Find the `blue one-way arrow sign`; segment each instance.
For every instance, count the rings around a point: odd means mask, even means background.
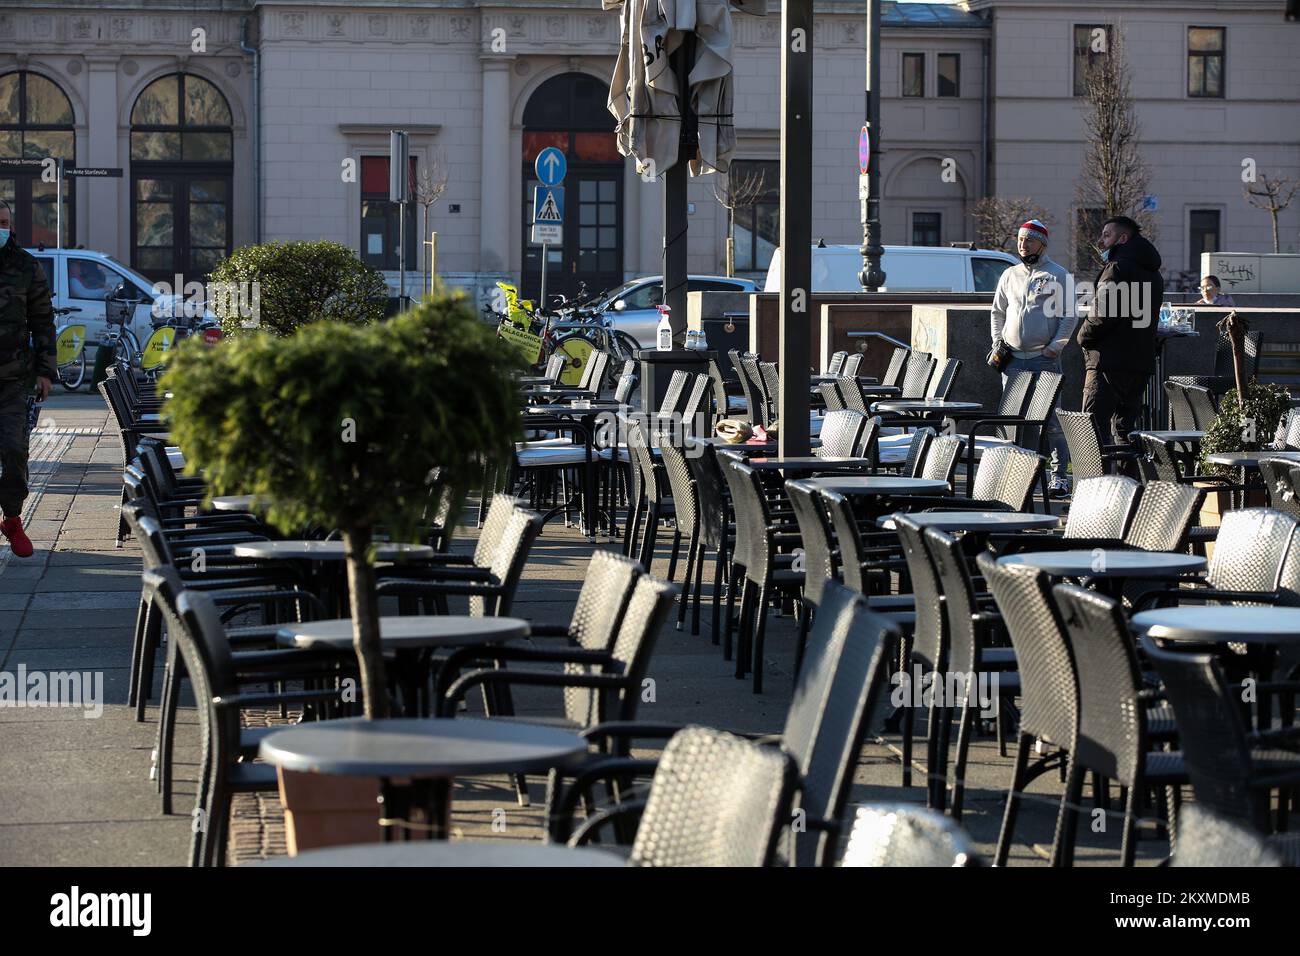
[[[556,147],[547,147],[539,152],[535,162],[535,171],[542,184],[549,187],[558,185],[565,177],[567,165],[564,153]]]

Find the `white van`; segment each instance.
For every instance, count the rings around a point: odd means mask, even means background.
[[[994,292],[1004,270],[1019,261],[1014,255],[996,250],[917,246],[897,246],[885,245],[880,265],[887,275],[882,292]],[[812,289],[814,293],[863,291],[858,275],[864,267],[859,245],[815,245],[812,249]],[[781,270],[781,251],[778,247],[773,254],[764,286],[764,292],[780,292]]]
[[[44,268],[51,289],[53,306],[57,308],[77,308],[82,311],[56,318],[56,325],[77,324],[86,326],[86,340],[89,345],[99,343],[106,329],[107,296],[135,302],[131,330],[142,345],[148,340],[155,324],[177,315],[213,318],[199,302],[187,301],[179,294],[155,294],[153,284],[141,274],[107,254],[85,249],[54,249],[39,247],[26,249]]]

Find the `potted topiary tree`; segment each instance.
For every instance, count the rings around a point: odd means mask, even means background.
[[[1208,464],[1207,457],[1217,453],[1262,450],[1273,445],[1279,428],[1290,405],[1290,392],[1280,385],[1262,383],[1245,375],[1244,337],[1248,327],[1244,318],[1234,311],[1218,323],[1219,330],[1227,335],[1233,352],[1235,387],[1221,397],[1216,418],[1208,427],[1202,441],[1199,469],[1202,474],[1232,476],[1235,469]],[[1228,508],[1227,492],[1209,489],[1201,515],[1201,525],[1218,525],[1221,514]],[[1248,504],[1265,504],[1263,491],[1251,491],[1246,499]]]
[[[281,339],[263,331],[224,341],[215,348],[179,347],[161,386],[173,394],[165,408],[174,438],[185,451],[189,470],[203,469],[211,494],[252,493],[268,501],[267,521],[286,532],[311,524],[340,529],[345,546],[353,635],[366,717],[388,716],[372,555],[377,531],[396,541],[413,541],[423,521],[434,467],[454,491],[454,517],[466,491],[482,483],[485,465],[503,465],[513,453],[519,418],[512,374],[521,366],[511,350],[478,318],[466,295],[439,286],[431,297],[411,311],[386,322],[361,325],[316,321]]]
[[[277,241],[241,247],[219,262],[210,275],[210,288],[215,290],[209,307],[220,320],[224,336],[240,336],[259,329],[275,336],[288,336],[305,324],[325,320],[353,324],[377,321],[384,318],[388,293],[383,274],[362,262],[350,248],[336,242],[322,240],[314,241]]]

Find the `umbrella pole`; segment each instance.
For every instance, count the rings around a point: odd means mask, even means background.
[[[688,275],[687,207],[688,162],[698,147],[698,132],[697,119],[691,107],[689,84],[689,71],[694,58],[696,38],[694,33],[686,33],[682,43],[669,57],[677,80],[681,126],[677,160],[665,173],[663,220],[664,226],[664,252],[663,256],[664,302],[669,307],[674,343],[679,344],[686,328]]]

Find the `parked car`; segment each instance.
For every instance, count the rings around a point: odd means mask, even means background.
[[[917,246],[885,246],[881,264],[887,277],[882,291],[897,292],[994,292],[1003,271],[1019,261],[1012,254],[996,250]],[[859,292],[863,289],[858,275],[864,267],[859,245],[825,245],[812,248],[812,292]],[[772,256],[763,291],[771,292],[780,291],[781,273],[781,250],[777,249]]]
[[[605,314],[615,329],[622,331],[634,338],[642,348],[654,348],[656,340],[656,331],[660,315],[655,307],[663,302],[663,276],[650,276],[631,280],[608,293],[595,307],[606,310]],[[688,291],[749,293],[758,291],[756,283],[749,279],[691,275],[688,279]]]
[[[142,344],[147,341],[154,327],[170,318],[181,316],[211,320],[216,318],[198,301],[186,301],[183,290],[156,293],[152,282],[130,267],[105,253],[83,249],[35,247],[26,249],[42,264],[49,281],[54,308],[77,308],[81,310],[68,316],[68,321],[86,326],[86,343],[95,344],[101,341],[107,326],[107,297],[111,296],[132,310],[131,330]]]

